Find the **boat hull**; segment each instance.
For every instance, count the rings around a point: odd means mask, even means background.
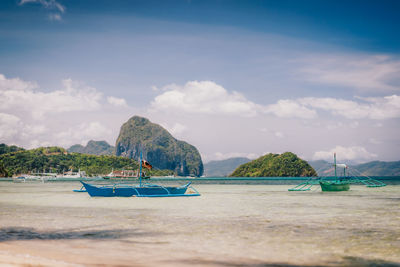
[[[348,191],[350,188],[350,183],[346,181],[320,181],[321,190],[324,191]]]
[[[81,181],[86,190],[91,197],[135,197],[133,196],[142,197],[162,197],[183,196],[200,195],[198,194],[191,194],[189,195],[185,194],[187,190],[190,185],[190,183],[184,186],[178,187],[164,187],[155,185],[151,185],[139,187],[140,186],[118,185],[109,185],[103,186],[88,184]]]

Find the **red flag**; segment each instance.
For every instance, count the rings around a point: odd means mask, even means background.
[[[145,160],[142,160],[142,167],[146,168],[150,170],[152,169],[152,165]]]

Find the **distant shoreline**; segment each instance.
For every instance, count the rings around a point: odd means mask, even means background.
[[[201,177],[197,178],[189,177],[156,177],[144,181],[149,182],[165,182],[165,183],[189,181],[195,184],[265,184],[272,184],[288,185],[297,184],[302,181],[305,181],[311,179],[316,179],[322,177]],[[65,179],[49,180],[45,180],[45,183],[70,182],[78,182],[81,180],[97,182],[104,183],[135,183],[139,180],[137,178],[121,179],[101,179],[98,177],[92,177],[94,178],[80,179]],[[400,184],[400,176],[369,176],[373,179],[383,181],[387,184]],[[0,178],[0,182],[11,182],[14,180],[11,178]],[[39,183],[36,181],[27,181],[27,183]],[[323,177],[329,179],[330,177]],[[336,179],[333,176],[332,179]]]

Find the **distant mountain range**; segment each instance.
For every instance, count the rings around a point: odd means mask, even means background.
[[[223,160],[215,161],[211,161],[207,163],[204,164],[204,175],[207,177],[222,177],[230,175],[238,166],[251,161],[250,159],[243,157],[234,157],[236,158],[231,158]]]
[[[368,163],[349,165],[348,168],[349,175],[362,176],[400,176],[400,161],[389,162],[377,161],[368,162]],[[238,167],[243,164],[252,161],[247,158],[228,158],[230,159],[215,161],[211,161],[205,164],[204,163],[205,172],[205,176],[210,177],[221,177],[228,176]],[[333,176],[334,172],[333,163],[322,160],[315,161],[307,161],[315,170],[319,176]],[[343,169],[337,168],[338,175],[343,175]]]
[[[400,161],[389,162],[377,161],[374,161],[366,163],[353,165],[349,165],[347,171],[350,175],[359,176],[400,176]],[[332,163],[321,160],[316,161],[309,161],[309,163],[317,172],[319,176],[334,176],[334,168]],[[343,168],[337,168],[338,175],[343,175]]]
[[[114,147],[110,145],[105,141],[98,141],[90,140],[85,147],[79,144],[74,145],[67,149],[68,152],[72,152],[85,154],[100,155],[113,155],[114,153]]]

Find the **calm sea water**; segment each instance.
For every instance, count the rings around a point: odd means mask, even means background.
[[[0,182],[0,264],[29,264],[77,266],[83,265],[158,266],[240,266],[244,265],[259,266],[277,264],[286,265],[372,266],[377,265],[400,266],[400,185],[390,185],[380,188],[367,188],[363,186],[352,186],[349,192],[321,192],[319,188],[309,192],[288,192],[288,185],[220,184],[200,184],[195,187],[203,196],[190,198],[91,198],[85,193],[75,193],[71,190],[81,188],[77,182],[25,183]]]

